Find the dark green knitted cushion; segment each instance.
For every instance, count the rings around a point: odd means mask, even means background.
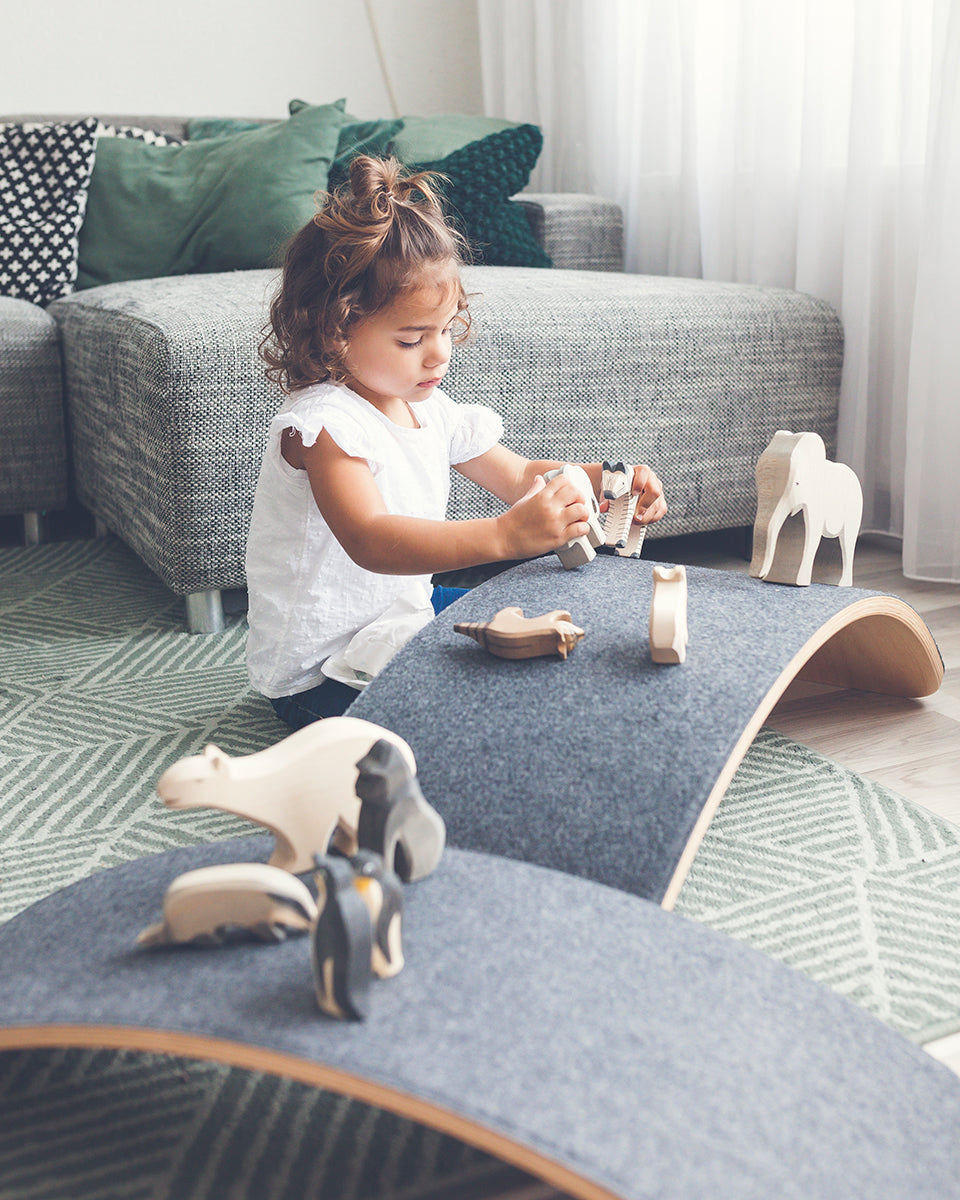
[[[453,217],[470,244],[475,262],[491,265],[550,267],[552,262],[534,236],[522,206],[509,198],[525,187],[542,147],[542,132],[533,124],[521,124],[492,133],[457,149],[440,159],[408,164],[442,173],[448,178],[442,187]]]

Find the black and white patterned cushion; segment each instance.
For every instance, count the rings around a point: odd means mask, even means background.
[[[77,277],[78,238],[86,203],[88,185],[94,162],[98,121],[94,118],[53,124],[33,123],[0,125],[0,294],[44,305],[68,293]]]
[[[100,122],[97,129],[97,137],[115,137],[139,140],[149,144],[160,146],[175,145],[183,145],[185,139],[155,130],[142,128],[134,126],[105,124]]]

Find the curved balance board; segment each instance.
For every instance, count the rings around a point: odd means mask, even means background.
[[[960,1170],[960,1080],[918,1048],[851,1003],[742,944],[625,893],[523,863],[449,850],[433,875],[406,890],[405,970],[373,987],[366,1022],[344,1024],[317,1010],[305,939],[215,948],[137,949],[136,934],[157,907],[170,880],[190,868],[269,854],[270,838],[263,836],[171,852],[102,872],[40,902],[0,928],[0,1048],[52,1045],[104,1046],[180,1054],[288,1076],[395,1111],[477,1145],[583,1200],[636,1200],[659,1195],[681,1200],[852,1196],[883,1200],[940,1200],[955,1193]]]
[[[648,621],[652,592],[653,562],[600,556],[581,570],[564,571],[552,555],[508,570],[472,590],[417,634],[351,706],[349,713],[392,729],[415,749],[420,788],[446,822],[448,844],[540,863],[615,886],[671,907],[709,822],[747,749],[774,704],[795,676],[906,696],[931,694],[941,683],[943,668],[937,648],[918,614],[895,596],[816,584],[803,589],[768,584],[749,575],[687,567],[689,648],[682,667],[656,665],[650,658]],[[531,611],[560,608],[574,613],[586,636],[566,661],[542,658],[510,662],[493,658],[453,631],[453,623],[484,619],[509,604]]]

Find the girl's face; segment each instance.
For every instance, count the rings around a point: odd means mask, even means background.
[[[350,327],[345,364],[348,373],[347,386],[399,424],[410,424],[410,411],[407,406],[427,398],[441,382],[448,368],[452,345],[452,326],[457,314],[457,281],[448,279],[403,293],[387,307],[371,317],[360,320]]]

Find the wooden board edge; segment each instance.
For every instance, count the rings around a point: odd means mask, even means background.
[[[877,596],[858,600],[829,619],[801,648],[777,678],[746,725],[718,777],[693,828],[660,903],[665,910],[672,911],[705,834],[735,773],[765,720],[794,678],[803,678],[840,687],[858,687],[850,678],[859,679],[862,690],[886,690],[864,686],[864,682],[893,682],[901,671],[904,682],[911,679],[926,686],[935,682],[929,691],[898,690],[894,688],[886,693],[911,697],[933,694],[943,679],[943,663],[934,641],[922,618],[907,604],[895,597]],[[844,636],[876,617],[904,632],[891,654],[883,655],[883,670],[877,668],[872,660],[860,658],[864,648],[860,639]],[[816,675],[810,675],[806,669],[813,658],[820,663]],[[911,648],[919,657],[913,661],[906,652]]]
[[[810,652],[796,677],[813,682],[910,698],[920,698],[936,693],[944,680],[944,664],[936,644],[924,621],[914,609],[897,597],[879,595],[857,601],[836,615],[800,653]]]
[[[333,1092],[409,1119],[457,1139],[541,1179],[545,1183],[580,1200],[623,1200],[621,1195],[599,1185],[529,1147],[467,1117],[416,1096],[353,1073],[260,1046],[185,1032],[128,1026],[53,1024],[49,1025],[0,1027],[0,1051],[51,1048],[95,1048],[175,1055],[273,1075]]]

